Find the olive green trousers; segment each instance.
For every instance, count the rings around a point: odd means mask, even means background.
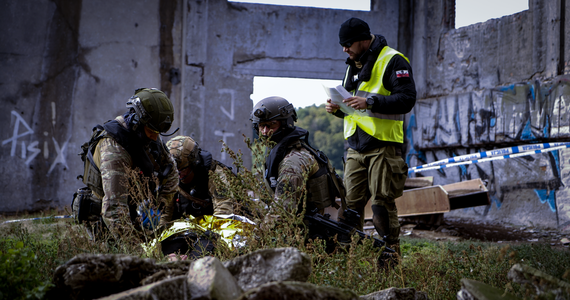
[[[400,155],[397,155],[395,146],[385,146],[387,147],[378,148],[371,151],[361,153],[349,148],[347,158],[344,169],[344,182],[347,193],[346,198],[346,207],[356,211],[361,215],[360,230],[362,230],[364,219],[364,209],[370,199],[372,205],[377,205],[385,207],[388,212],[388,219],[389,228],[387,235],[386,242],[389,244],[397,243],[399,240],[400,227],[395,199],[402,195],[407,174],[408,167]]]

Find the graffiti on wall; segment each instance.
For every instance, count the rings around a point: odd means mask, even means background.
[[[17,154],[24,161],[25,165],[29,165],[39,154],[43,152],[43,158],[47,160],[50,156],[50,150],[48,140],[45,140],[40,149],[40,143],[37,139],[26,145],[26,139],[24,137],[34,134],[34,130],[30,126],[17,111],[11,111],[11,124],[13,124],[13,129],[10,137],[2,141],[2,146],[10,145],[10,156],[14,158]],[[66,168],[68,167],[65,156],[67,146],[71,137],[61,144],[54,137],[50,137],[56,154],[56,158],[52,161],[49,169],[46,175],[50,175],[54,169],[56,165],[61,164]],[[52,101],[52,119],[55,127],[55,103]],[[44,130],[43,135],[47,137],[50,134]]]
[[[413,137],[415,149],[436,149],[444,147],[468,147],[487,146],[491,144],[513,144],[565,139],[570,139],[570,114],[567,110],[570,106],[570,75],[559,77],[552,81],[542,83],[538,81],[529,83],[514,84],[509,86],[494,89],[449,96],[417,102],[413,112],[416,117],[416,125],[410,133]]]
[[[224,106],[220,106],[220,109],[224,115],[225,115],[231,120],[229,121],[234,121],[235,117],[235,112],[234,108],[235,102],[235,90],[231,89],[218,89],[218,93],[223,95],[225,94],[229,94],[230,104],[230,108],[229,112]],[[234,137],[235,135],[234,133],[223,130],[215,130],[214,133],[216,136],[220,136],[225,144],[228,144],[227,139],[230,137]],[[225,151],[221,151],[221,161],[225,163],[227,155]]]
[[[539,81],[515,84],[494,89],[447,96],[430,100],[418,101],[409,120],[406,135],[409,145],[407,161],[410,166],[417,166],[447,158],[510,146],[557,141],[570,141],[570,118],[568,110],[570,106],[570,75],[555,78],[547,83]],[[434,184],[445,184],[477,178],[489,181],[488,189],[493,205],[500,209],[506,194],[523,189],[531,190],[536,198],[553,212],[557,213],[556,192],[562,185],[560,155],[559,150],[535,155],[424,172],[420,176],[434,176]],[[489,210],[488,206],[481,214],[486,215]]]

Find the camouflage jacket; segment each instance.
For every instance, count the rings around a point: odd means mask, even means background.
[[[101,214],[103,220],[112,233],[121,229],[124,225],[125,220],[129,220],[129,204],[128,206],[129,195],[134,196],[129,191],[129,171],[137,167],[134,165],[130,155],[125,148],[118,143],[114,138],[105,132],[102,132],[103,137],[98,143],[93,154],[94,161],[101,173],[102,188],[104,195],[95,195],[102,200],[102,210]],[[155,171],[166,164],[172,164],[172,167],[164,179],[157,199],[158,203],[162,203],[163,208],[159,225],[163,225],[171,220],[174,207],[173,197],[176,192],[178,184],[178,176],[175,162],[166,150],[160,156],[162,161],[154,161]],[[119,115],[116,119],[125,129],[127,126],[123,117]],[[141,202],[146,199],[132,199],[136,202]],[[150,158],[151,157],[148,149],[145,149]]]
[[[312,154],[302,146],[299,140],[295,140],[288,143],[288,151],[283,159],[279,162],[278,169],[278,175],[276,181],[276,187],[274,193],[274,202],[290,212],[295,212],[306,194],[306,187],[307,179],[315,174],[319,169],[318,163]],[[266,184],[270,187],[271,184],[266,180]]]

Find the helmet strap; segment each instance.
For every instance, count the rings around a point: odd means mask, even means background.
[[[160,133],[161,136],[171,136],[175,134],[175,133],[179,131],[180,128],[179,127],[171,133],[170,134]]]

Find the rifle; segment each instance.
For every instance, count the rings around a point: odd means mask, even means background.
[[[384,241],[380,239],[372,237],[350,225],[345,222],[339,222],[330,219],[330,214],[323,215],[313,211],[305,215],[304,219],[308,222],[309,236],[311,238],[321,238],[327,242],[327,250],[330,250],[330,239],[336,235],[337,235],[337,240],[341,243],[349,244],[351,241],[351,237],[355,234],[359,235],[360,241],[367,238],[372,239],[374,248],[380,249],[385,246],[384,253],[385,252],[394,253],[396,251],[386,246]],[[359,219],[361,217],[355,212]]]

